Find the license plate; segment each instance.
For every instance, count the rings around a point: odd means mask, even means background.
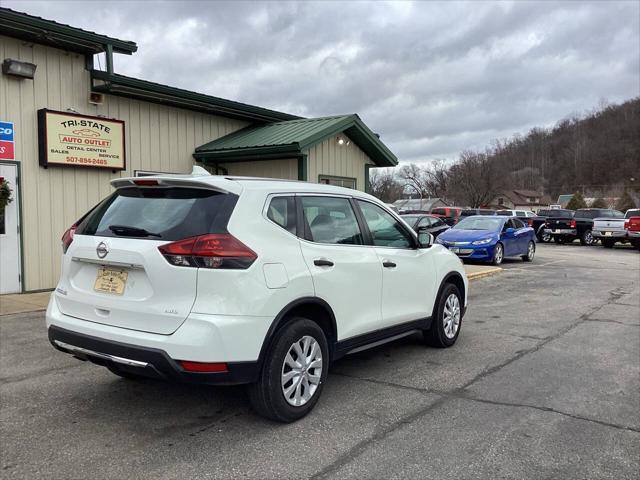
[[[109,269],[104,267],[98,269],[96,280],[94,286],[94,290],[98,292],[119,295],[123,294],[128,276],[128,272],[120,270]]]
[[[611,236],[612,234],[612,232],[608,231],[603,233],[605,234],[603,235],[607,236]]]
[[[458,252],[459,254],[460,249],[456,247],[452,247],[451,246],[450,251],[457,254]]]

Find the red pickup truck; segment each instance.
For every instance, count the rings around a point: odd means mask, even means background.
[[[636,249],[640,250],[640,216],[634,216],[626,219],[624,227],[627,232],[628,238],[632,244]]]

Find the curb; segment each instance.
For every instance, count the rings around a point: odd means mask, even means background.
[[[503,269],[499,267],[496,267],[489,269],[479,272],[467,273],[467,279],[471,281],[472,280],[474,280],[491,276],[501,272]]]

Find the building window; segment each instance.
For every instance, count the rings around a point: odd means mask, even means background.
[[[0,209],[0,235],[2,235],[6,234],[5,219],[5,212],[3,208],[1,211]]]
[[[539,200],[537,198],[533,197],[529,197],[528,200],[529,203],[535,203]]]
[[[356,179],[349,177],[343,177],[323,175],[319,175],[318,183],[343,187],[354,189],[356,189]]]

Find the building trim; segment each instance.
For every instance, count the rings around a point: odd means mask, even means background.
[[[131,54],[137,51],[136,43],[115,38],[63,24],[50,20],[5,8],[0,7],[0,30],[2,34],[36,43],[52,46],[66,50],[84,53],[98,53],[105,52],[107,44],[112,47],[114,53]]]
[[[25,279],[24,260],[24,233],[22,196],[22,169],[21,162],[16,160],[0,160],[0,164],[11,165],[16,165],[16,182],[18,186],[18,192],[16,193],[17,199],[19,236],[20,260],[19,268],[20,282],[20,292],[22,293],[26,292],[25,287],[26,283]]]
[[[98,70],[90,70],[92,91],[111,94],[203,112],[228,117],[258,122],[274,122],[286,120],[299,119],[300,117],[281,112],[182,89],[122,75]]]

